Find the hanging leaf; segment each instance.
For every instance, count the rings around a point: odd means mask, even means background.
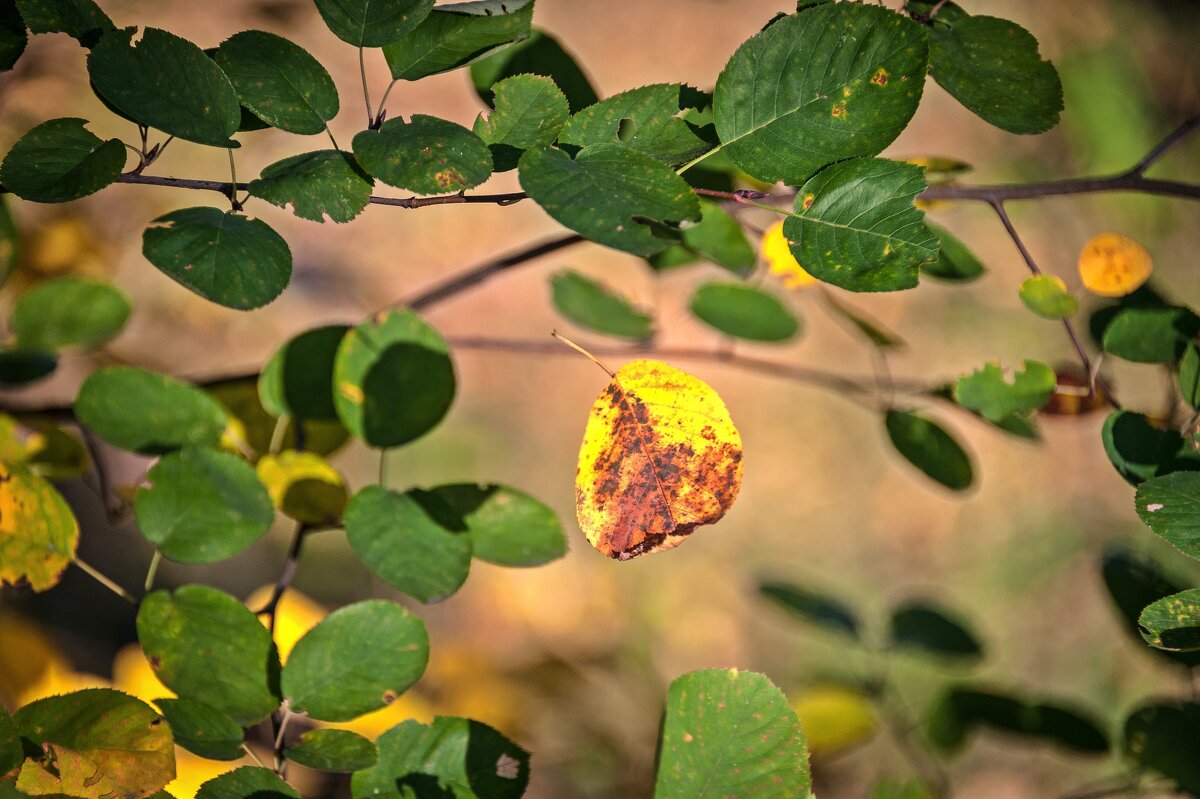
[[[429,15],[435,0],[315,0],[318,11],[330,30],[342,40],[357,47],[381,47],[397,41],[413,30]]]
[[[551,276],[552,300],[557,311],[568,319],[584,328],[609,335],[641,341],[649,340],[653,335],[653,323],[651,317],[608,288],[572,270],[563,270]]]
[[[1200,742],[1194,734],[1200,723],[1200,703],[1190,702],[1161,701],[1141,706],[1129,715],[1124,724],[1123,753],[1135,763],[1159,773],[1177,785],[1181,790],[1194,795],[1200,794]]]
[[[909,602],[893,610],[890,625],[890,647],[918,651],[941,657],[960,658],[967,660],[977,660],[983,656],[983,649],[977,638],[963,622],[955,618],[945,609],[927,603]]]
[[[681,228],[682,245],[689,251],[742,277],[748,276],[753,269],[756,258],[755,253],[739,223],[715,202],[700,200],[701,218],[699,222]]]
[[[1062,279],[1051,275],[1039,275],[1028,278],[1022,282],[1019,293],[1022,303],[1033,313],[1048,319],[1065,319],[1071,317],[1078,311],[1079,301],[1069,293]]]
[[[304,49],[283,37],[267,32],[251,30],[238,33],[223,42],[216,52],[215,59],[232,83],[241,105],[271,126],[292,133],[310,135],[322,133],[339,110],[338,93],[332,79],[322,65]]]
[[[113,183],[121,173],[126,160],[125,147],[119,139],[101,140],[85,128],[86,120],[75,118],[65,118],[47,121],[27,132],[10,150],[0,165],[0,177],[6,189],[26,200],[48,203],[68,202],[92,194]]]
[[[1153,261],[1146,249],[1135,240],[1117,233],[1108,232],[1100,234],[1090,239],[1081,251],[1078,261],[1079,273],[1084,286],[1093,293],[1107,297],[1121,297],[1129,295],[1145,284],[1153,270]]]
[[[15,584],[23,580],[36,592],[44,591],[56,585],[68,564],[73,560],[78,542],[79,528],[72,511],[60,494],[49,482],[35,475],[25,466],[0,462],[0,581]]]
[[[989,363],[970,375],[959,378],[953,389],[954,400],[964,407],[977,412],[993,423],[1000,424],[1014,414],[1037,410],[1049,400],[1056,386],[1056,377],[1052,369],[1038,361],[1024,360],[1022,369],[1014,371],[1012,382],[1007,381],[999,364],[995,362]]]
[[[800,620],[810,623],[829,631],[846,634],[858,638],[860,625],[857,615],[853,609],[838,600],[796,584],[770,581],[766,581],[759,584],[760,594]]]
[[[20,15],[15,0],[0,0],[0,72],[7,71],[13,68],[20,57],[24,52],[28,42],[28,36],[26,32],[26,25]],[[0,277],[5,271],[0,267]]]
[[[1109,751],[1109,742],[1106,734],[1090,716],[1060,705],[1013,697],[1000,692],[955,686],[949,690],[935,707],[930,719],[929,737],[934,746],[946,753],[956,753],[964,747],[970,734],[974,729],[982,727],[1013,735],[1037,739],[1086,754],[1103,754]]]
[[[576,506],[578,521],[589,542],[604,555],[621,560],[674,548],[698,527],[718,522],[733,504],[740,488],[742,473],[742,440],[719,396],[710,386],[689,374],[658,361],[635,360],[619,369],[591,409],[579,455],[576,483]]]
[[[1160,599],[1146,607],[1141,614],[1139,620],[1143,638],[1152,646],[1164,650],[1188,652],[1200,651],[1200,589],[1191,589]]]
[[[290,280],[293,260],[288,245],[273,229],[260,220],[209,207],[197,207],[177,210],[156,218],[143,235],[143,255],[169,277],[202,297],[223,306],[239,310],[249,310],[266,305],[281,294]]]
[[[483,140],[462,126],[436,117],[414,114],[408,123],[398,118],[389,120],[377,130],[362,131],[353,138],[353,151],[358,161],[365,170],[386,184],[424,194],[436,195],[461,191],[482,184],[492,173],[491,153]]]
[[[691,300],[690,309],[695,316],[717,330],[733,337],[754,341],[771,342],[785,341],[794,337],[801,328],[796,317],[775,295],[749,285],[738,283],[706,283],[698,287]]]
[[[921,272],[930,277],[952,283],[965,283],[978,279],[986,271],[983,265],[966,246],[966,245],[944,228],[926,220],[925,225],[938,238],[939,250],[937,258],[933,261],[921,264]]]
[[[340,521],[348,498],[344,479],[328,462],[314,453],[284,450],[275,455],[264,455],[256,465],[257,476],[266,488],[275,507],[294,520],[311,525],[335,524]]]
[[[1178,471],[1200,471],[1200,454],[1174,429],[1155,426],[1146,416],[1130,411],[1116,411],[1107,418],[1102,431],[1102,439],[1106,453],[1117,471],[1132,485],[1137,485],[1148,479]]]
[[[201,757],[214,760],[238,760],[246,755],[243,748],[244,734],[242,728],[225,713],[202,702],[189,699],[170,698],[154,700],[170,727],[176,744]]]
[[[1200,558],[1200,472],[1176,472],[1147,480],[1139,486],[1136,495],[1136,509],[1140,518],[1153,532],[1166,540],[1182,552],[1194,558]]]
[[[1143,609],[1157,601],[1185,590],[1186,584],[1166,572],[1158,563],[1139,553],[1119,549],[1106,553],[1102,563],[1102,574],[1105,584],[1126,629],[1132,639],[1138,642],[1138,649],[1164,659],[1172,660],[1190,668],[1200,665],[1200,652],[1174,652],[1142,646],[1140,619]]]
[[[1102,343],[1105,351],[1126,360],[1142,363],[1177,363],[1183,355],[1190,341],[1200,333],[1200,317],[1188,308],[1167,306],[1163,307],[1131,307],[1120,310],[1104,330]]]
[[[712,149],[680,115],[688,108],[699,108],[703,95],[697,90],[681,84],[655,84],[620,93],[589,106],[573,115],[559,136],[559,143],[581,147],[597,144],[619,143],[669,165],[682,164]]]
[[[523,567],[540,565],[564,556],[567,548],[561,523],[551,509],[526,494],[506,486],[465,484],[440,485],[428,492],[446,504],[453,513],[461,517],[472,543],[472,556],[498,565]]]
[[[358,166],[351,153],[335,150],[323,150],[290,157],[274,163],[265,168],[258,179],[251,181],[248,187],[249,194],[283,208],[290,204],[296,216],[323,224],[326,215],[335,223],[349,222],[358,216],[369,204],[374,180]]]
[[[402,38],[384,47],[383,51],[393,78],[412,81],[465,66],[511,43],[530,36],[534,0],[474,0],[474,1],[438,5],[417,27]]]
[[[97,346],[114,337],[123,327],[132,309],[125,294],[107,282],[84,277],[63,277],[42,283],[20,296],[13,307],[10,325],[17,338],[20,348],[54,350],[75,346]]]
[[[333,382],[334,364],[338,348],[350,327],[345,325],[331,325],[306,331],[294,337],[276,352],[261,372],[258,383],[258,392],[264,408],[275,417],[289,415],[307,419],[337,419],[333,398]]]
[[[15,0],[15,6],[28,29],[34,33],[64,33],[80,42],[85,47],[92,48],[104,33],[116,29],[111,20],[92,0]]]
[[[244,766],[220,775],[202,784],[196,791],[195,799],[300,799],[300,793],[268,768],[253,766]]]
[[[285,755],[288,760],[310,768],[331,772],[350,773],[363,770],[375,765],[379,757],[375,744],[350,730],[332,729],[315,729],[304,733],[296,744],[286,748]]]
[[[961,491],[970,487],[973,481],[973,469],[970,457],[959,443],[937,423],[927,417],[913,412],[892,409],[887,412],[885,422],[889,437],[896,450],[908,461],[933,480],[952,490]]]
[[[482,113],[474,122],[473,132],[488,144],[492,154],[495,171],[500,172],[516,168],[522,151],[541,145],[549,145],[557,138],[569,115],[567,99],[550,78],[534,75],[515,75],[492,86],[494,109],[486,118]]]
[[[531,74],[550,77],[567,98],[571,113],[576,112],[596,102],[598,97],[589,80],[573,58],[555,38],[543,31],[534,29],[527,39],[472,64],[470,72],[472,83],[478,95],[489,106],[493,105],[492,89],[496,83],[516,75]]]

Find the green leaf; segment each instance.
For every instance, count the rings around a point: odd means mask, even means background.
[[[1037,410],[1049,400],[1055,389],[1057,381],[1054,370],[1038,361],[1024,360],[1022,369],[1014,372],[1012,383],[1007,381],[999,364],[992,361],[971,374],[958,379],[953,390],[954,400],[964,407],[977,412],[993,423],[1000,424],[1013,414]]]
[[[274,505],[290,518],[308,525],[321,525],[340,524],[348,498],[344,478],[326,461],[314,453],[291,450],[283,450],[275,454],[262,455],[255,466],[258,477],[266,487]]]
[[[94,193],[114,182],[121,173],[126,160],[125,148],[119,139],[101,140],[85,128],[86,120],[75,118],[49,120],[30,130],[13,146],[0,165],[0,177],[6,189],[26,200],[48,203],[72,201]]]
[[[936,656],[977,660],[983,656],[983,649],[977,638],[963,622],[951,616],[946,610],[927,603],[911,602],[898,607],[893,611],[890,623],[890,647],[917,651]]]
[[[1139,486],[1136,495],[1136,510],[1143,522],[1155,533],[1192,558],[1200,558],[1200,472],[1177,472],[1147,480]]]
[[[34,33],[65,33],[89,48],[93,47],[103,34],[116,28],[109,17],[91,0],[16,0],[16,6],[29,30]]]
[[[24,52],[28,42],[28,37],[25,24],[18,11],[15,0],[0,0],[0,72],[11,70]],[[0,276],[5,271],[0,267]]]
[[[359,166],[350,153],[336,150],[323,150],[289,157],[265,167],[258,179],[252,181],[247,188],[250,194],[280,207],[292,206],[293,213],[300,218],[322,223],[326,215],[336,223],[350,222],[368,206],[374,181]]]
[[[1119,311],[1105,329],[1103,335],[1103,347],[1105,351],[1126,360],[1143,363],[1175,363],[1179,361],[1190,341],[1200,333],[1200,317],[1189,309],[1181,307],[1130,307]]]
[[[772,342],[785,341],[795,336],[801,328],[798,319],[775,295],[746,284],[709,282],[698,287],[691,300],[690,309],[695,316],[722,333],[751,341]]]
[[[165,558],[182,563],[212,563],[232,557],[266,534],[276,517],[270,497],[251,466],[238,456],[213,450],[189,448],[162,457],[147,474],[148,487],[136,494],[135,510],[138,526],[144,536],[158,547]]]
[[[455,593],[467,579],[472,553],[472,541],[462,521],[441,498],[422,491],[394,492],[376,484],[364,488],[352,497],[344,513],[344,525],[350,546],[368,568],[395,589],[428,603],[441,601]]]
[[[738,222],[715,202],[700,199],[701,221],[681,228],[682,246],[689,251],[742,277],[749,275],[756,263],[756,253]]]
[[[237,147],[230,137],[238,131],[241,119],[241,106],[229,78],[203,50],[186,40],[157,28],[146,28],[136,46],[132,44],[133,28],[106,33],[88,56],[88,70],[93,86],[102,99],[133,120],[185,140],[220,147]]]
[[[232,84],[241,105],[272,127],[293,133],[309,135],[323,133],[339,109],[339,99],[335,84],[323,66],[303,48],[280,36],[271,33],[251,30],[236,34],[222,43],[215,54],[215,59]]]
[[[931,27],[929,56],[930,74],[938,83],[967,108],[988,122],[1009,132],[1021,134],[1041,133],[1055,126],[1063,107],[1062,87],[1056,70],[1050,62],[1042,60],[1038,52],[1038,42],[1027,30],[1008,20],[985,16],[965,16],[945,26],[940,15]]]
[[[783,693],[763,675],[752,672],[713,669],[691,672],[674,680],[669,689],[662,729],[654,799],[715,799],[732,796],[752,796],[756,799],[786,799],[809,796],[810,784],[807,747],[801,725]]]
[[[12,718],[3,707],[0,707],[0,775],[7,774],[16,768],[22,763],[24,756],[18,729]]]
[[[1181,392],[1185,401],[1194,408],[1200,408],[1200,347],[1193,343],[1188,345],[1180,363],[1178,378]]]
[[[322,721],[346,721],[385,707],[418,681],[425,670],[429,654],[429,642],[424,623],[399,605],[388,600],[365,600],[337,609],[307,632],[292,649],[282,675],[282,688],[292,710]]]
[[[1145,608],[1138,619],[1143,638],[1153,647],[1172,651],[1195,652],[1200,650],[1200,589],[1190,589],[1158,600]]]
[[[397,799],[447,797],[458,799],[518,799],[523,796],[529,780],[529,754],[487,725],[465,718],[437,717],[430,726],[411,719],[385,732],[378,740],[379,762],[372,768],[356,772],[351,779],[352,799]]]
[[[957,687],[950,689],[935,707],[930,719],[929,737],[936,748],[949,753],[960,751],[975,728],[983,727],[1018,736],[1035,738],[1086,754],[1103,754],[1109,751],[1109,742],[1106,734],[1090,716],[1059,705],[1018,698],[994,691]]]
[[[620,93],[574,113],[559,137],[559,143],[583,147],[596,144],[619,143],[668,165],[676,165],[689,161],[711,149],[711,145],[699,137],[691,126],[678,116],[687,108],[699,108],[701,94],[696,90],[681,84],[655,84]]]
[[[345,325],[330,325],[309,330],[295,336],[276,352],[263,369],[258,380],[258,391],[264,410],[276,417],[293,416],[305,419],[337,419],[333,396],[334,364],[339,346],[350,328]]]
[[[1019,293],[1022,302],[1031,312],[1048,319],[1065,319],[1071,317],[1079,310],[1079,300],[1068,292],[1064,283],[1060,278],[1050,275],[1039,275],[1028,278],[1022,283]]]
[[[382,47],[400,39],[413,30],[428,16],[434,4],[434,0],[315,0],[320,15],[332,32],[345,42],[358,47]]]
[[[244,766],[220,775],[202,784],[196,792],[195,799],[300,799],[300,793],[268,768],[255,766]]]
[[[263,221],[209,207],[196,207],[177,210],[156,218],[143,235],[143,255],[154,265],[175,281],[208,300],[233,309],[250,310],[267,304],[280,295],[289,283],[292,269],[292,256],[287,243]]]
[[[57,358],[55,354],[41,351],[12,350],[10,351],[0,351],[0,387],[11,387],[22,386],[44,378],[53,373],[57,367]]]
[[[911,164],[883,159],[857,159],[828,166],[805,183],[795,198],[796,213],[785,219],[784,233],[794,256],[810,274],[822,281],[853,291],[894,291],[916,287],[921,264],[937,257],[937,237],[923,224],[924,214],[912,204],[925,187],[922,169]]]
[[[226,714],[241,726],[252,726],[265,718],[281,704],[278,689],[279,657],[270,634],[253,613],[234,598],[216,589],[201,585],[186,585],[173,592],[155,591],[142,600],[137,616],[138,637],[149,663],[162,683],[183,698],[204,702]]]
[[[516,168],[521,152],[532,147],[552,144],[569,117],[569,106],[566,98],[550,78],[533,75],[516,75],[493,85],[495,109],[486,117],[482,114],[475,121],[472,131],[490,146],[495,171],[500,172]]]
[[[519,567],[540,565],[565,556],[567,545],[562,526],[552,510],[545,505],[520,491],[502,485],[479,485],[465,483],[438,486],[428,492],[446,504],[453,513],[461,517],[472,543],[473,556],[498,565]]]
[[[47,590],[57,584],[63,571],[74,558],[79,536],[79,528],[71,509],[63,498],[49,482],[33,473],[25,466],[0,462],[0,583],[16,584],[24,579],[35,592]]]
[[[758,589],[761,595],[792,615],[806,622],[836,633],[843,633],[858,638],[860,623],[856,613],[851,607],[838,600],[796,584],[773,581],[765,581],[760,584]]]
[[[1194,732],[1200,728],[1200,702],[1158,702],[1143,705],[1129,715],[1125,722],[1123,749],[1125,755],[1139,765],[1156,771],[1175,783],[1181,790],[1193,795],[1200,795],[1200,740]]]
[[[242,728],[225,713],[205,703],[191,699],[166,698],[155,700],[155,704],[169,724],[176,744],[201,757],[213,760],[239,760],[246,754],[242,747],[244,736]]]
[[[25,706],[14,717],[21,735],[43,755],[26,759],[16,783],[18,789],[36,795],[52,793],[92,799],[115,796],[149,796],[175,778],[175,757],[170,729],[150,706],[135,698],[111,689],[95,688],[42,699]]]
[[[936,279],[953,283],[964,283],[974,281],[984,274],[985,268],[966,245],[944,228],[926,220],[926,227],[937,237],[940,249],[937,257],[934,261],[923,263],[920,268],[923,274]]]
[[[482,140],[468,129],[449,121],[415,113],[407,123],[398,118],[389,120],[377,130],[362,131],[353,138],[353,151],[358,161],[367,172],[387,184],[422,194],[436,195],[461,191],[482,184],[492,173],[491,152]]]
[[[1148,479],[1177,471],[1200,471],[1200,456],[1175,429],[1155,427],[1145,415],[1129,411],[1115,411],[1107,418],[1101,432],[1104,448],[1117,472],[1132,485],[1137,485]]]
[[[1138,641],[1140,650],[1184,665],[1190,668],[1200,665],[1200,652],[1179,653],[1141,646],[1140,616],[1144,608],[1160,599],[1183,591],[1186,585],[1166,572],[1157,562],[1135,552],[1118,549],[1106,553],[1102,562],[1102,574],[1105,584],[1125,627],[1131,638]]]
[[[144,454],[161,454],[188,446],[216,446],[226,425],[226,414],[221,405],[200,390],[167,376],[130,367],[111,367],[93,373],[83,382],[74,405],[75,414],[80,423],[116,447]]]
[[[414,81],[427,76],[459,68],[488,55],[505,45],[529,37],[534,4],[533,0],[477,0],[437,6],[413,31],[383,48],[393,79]]]
[[[653,334],[652,318],[603,285],[573,270],[562,270],[551,276],[552,302],[560,314],[584,328],[605,334],[642,341],[650,339]]]
[[[522,188],[556,221],[594,241],[619,250],[647,257],[665,248],[672,242],[670,231],[660,228],[686,220],[698,221],[701,217],[699,203],[687,184],[667,166],[617,143],[586,147],[573,159],[561,150],[543,147],[528,150],[520,159],[519,175]]]
[[[326,771],[348,773],[359,771],[375,765],[378,759],[378,753],[375,744],[363,737],[348,730],[332,729],[315,729],[304,733],[297,743],[287,748],[285,754],[288,760],[310,768]]]
[[[447,413],[455,394],[454,368],[445,343],[441,336],[418,315],[408,310],[397,310],[378,315],[347,332],[339,345],[334,366],[334,403],[338,415],[347,428],[369,445],[382,448],[398,446],[419,438],[435,427]]]
[[[8,278],[16,268],[20,253],[20,235],[5,198],[0,194],[0,286],[4,285]]]
[[[596,102],[598,97],[586,75],[571,56],[554,37],[541,30],[534,30],[526,39],[472,64],[470,72],[473,86],[480,97],[489,106],[493,105],[492,89],[496,83],[513,76],[524,74],[534,74],[551,78],[567,98],[571,113],[576,112]]]
[[[970,457],[959,443],[935,421],[917,413],[892,409],[887,412],[885,422],[889,437],[896,450],[908,461],[933,480],[950,489],[960,491],[969,488],[973,481],[973,469]]]
[[[97,346],[115,336],[124,325],[131,311],[129,301],[123,293],[107,282],[84,277],[64,277],[42,283],[19,297],[13,308],[10,324],[21,348],[53,350],[74,346]]]
[[[910,19],[875,5],[845,3],[825,5],[785,18],[745,42],[735,52],[717,80],[714,96],[715,123],[724,151],[737,166],[761,182],[799,185],[820,168],[835,161],[880,153],[906,127],[920,101],[927,65],[926,30]]]

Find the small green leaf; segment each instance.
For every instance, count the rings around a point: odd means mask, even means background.
[[[162,683],[183,698],[204,702],[229,716],[240,726],[251,726],[264,719],[279,706],[279,657],[270,634],[253,613],[234,598],[216,589],[201,585],[186,585],[173,592],[155,591],[142,600],[137,617],[138,638],[153,670]]]
[[[335,117],[339,109],[338,93],[332,79],[322,65],[304,49],[281,36],[261,31],[243,31],[224,41],[215,53],[215,59],[232,83],[241,105],[273,127],[296,134],[312,135],[325,132],[327,121]]]
[[[498,565],[523,567],[540,565],[564,556],[567,546],[562,526],[552,510],[526,494],[505,486],[465,484],[440,485],[429,492],[462,518],[472,542],[473,556]]]
[[[254,766],[245,766],[220,775],[202,784],[197,791],[194,799],[300,799],[300,793],[268,768]]]
[[[315,0],[320,15],[332,32],[342,40],[357,47],[381,47],[397,41],[416,28],[429,15],[435,0]]]
[[[353,151],[358,161],[365,170],[386,184],[424,194],[434,195],[461,191],[482,184],[492,173],[492,157],[487,145],[471,131],[453,122],[415,113],[407,123],[398,118],[387,121],[377,130],[362,131],[353,138]]]
[[[860,625],[857,615],[853,609],[841,601],[796,584],[771,581],[765,581],[759,584],[759,593],[787,612],[803,621],[816,625],[829,631],[846,634],[858,638]]]
[[[225,713],[205,703],[190,699],[167,698],[155,700],[155,703],[170,726],[176,744],[201,757],[213,760],[239,760],[246,754],[242,747],[244,736],[242,728]]]
[[[930,719],[929,737],[936,748],[949,753],[960,751],[975,728],[982,727],[1013,735],[1038,739],[1086,754],[1103,754],[1109,751],[1109,742],[1106,734],[1090,716],[1060,705],[1018,698],[994,691],[955,686],[945,694],[935,707]]]
[[[1176,784],[1179,789],[1193,795],[1200,795],[1200,739],[1194,733],[1200,726],[1200,702],[1159,702],[1140,706],[1125,720],[1123,750],[1125,755],[1138,765],[1154,770]]]
[[[379,762],[371,768],[356,772],[351,779],[351,796],[355,799],[371,799],[375,797],[454,797],[458,799],[518,799],[523,796],[529,780],[529,754],[487,725],[464,718],[438,717],[429,726],[411,719],[385,732],[378,740]]]
[[[584,328],[605,334],[642,341],[650,339],[654,333],[651,317],[632,305],[625,299],[603,285],[572,270],[562,270],[551,277],[552,298],[554,306],[563,316]]]
[[[172,279],[208,300],[233,309],[250,310],[267,304],[280,295],[289,283],[292,269],[292,256],[287,243],[263,221],[209,207],[196,207],[177,210],[156,218],[143,235],[143,254],[148,260]]]
[[[350,328],[345,325],[331,325],[306,331],[292,338],[274,354],[261,373],[258,382],[258,392],[264,409],[275,417],[294,416],[305,419],[337,419],[333,396],[334,364],[339,346]]]
[[[202,49],[188,41],[163,30],[147,27],[137,45],[132,44],[133,27],[106,33],[88,56],[88,69],[93,87],[103,100],[133,120],[185,140],[218,147],[237,147],[230,137],[238,131],[241,119],[241,106],[229,78]]]
[[[937,236],[940,249],[937,257],[934,261],[923,263],[920,268],[923,274],[936,279],[953,283],[964,283],[974,281],[984,274],[985,268],[966,245],[944,228],[927,220],[926,227]]]
[[[19,350],[0,351],[0,387],[14,387],[26,385],[47,377],[55,371],[58,363],[57,356],[53,353],[41,351]]]
[[[129,301],[123,293],[105,281],[79,277],[66,277],[51,280],[37,286],[19,297],[13,308],[10,324],[21,348],[52,350],[75,346],[95,346],[105,342],[117,334],[124,325],[131,311]]]
[[[660,741],[660,751],[654,799],[701,799],[705,797],[752,796],[756,799],[787,799],[808,796],[811,785],[806,741],[800,723],[783,693],[765,676],[752,672],[713,669],[692,672],[675,679],[669,688]]]
[[[1138,619],[1143,638],[1152,646],[1161,649],[1179,652],[1200,652],[1200,589],[1191,589],[1160,599],[1145,608]]]
[[[753,341],[772,342],[785,341],[795,336],[801,328],[798,319],[775,295],[749,285],[737,283],[706,283],[697,288],[689,305],[693,314],[712,327],[728,335]]]
[[[64,570],[74,558],[79,536],[79,527],[70,507],[56,489],[48,481],[34,474],[25,466],[0,462],[0,583],[16,584],[23,580],[36,592],[47,590],[57,584]]]
[[[1177,472],[1147,480],[1140,485],[1136,493],[1136,510],[1143,522],[1155,533],[1192,558],[1200,558],[1200,472]]]
[[[535,30],[526,39],[472,64],[470,72],[472,83],[478,95],[489,106],[493,105],[492,87],[501,80],[523,74],[534,74],[551,78],[567,98],[571,113],[576,112],[596,102],[598,97],[586,75],[571,56],[554,37],[541,30]]]
[[[93,47],[103,34],[116,28],[109,17],[91,0],[16,0],[15,5],[29,30],[34,33],[65,33],[89,48]]]
[[[423,622],[396,603],[385,600],[364,600],[336,610],[307,632],[292,649],[282,675],[282,688],[292,710],[322,721],[346,721],[387,706],[419,680],[428,661],[429,641]]]
[[[983,656],[983,649],[977,638],[962,621],[951,616],[945,609],[925,603],[911,602],[897,608],[893,611],[890,624],[890,646],[900,649],[913,650],[936,656],[977,660]]]
[[[1116,470],[1132,485],[1137,485],[1148,479],[1177,471],[1200,471],[1200,456],[1175,429],[1155,427],[1145,415],[1129,411],[1116,411],[1107,418],[1102,430],[1102,439],[1106,453]]]
[[[1200,347],[1193,343],[1188,345],[1180,362],[1179,375],[1179,383],[1181,392],[1185,401],[1194,408],[1200,408]]]
[[[4,285],[8,278],[16,268],[20,253],[20,234],[4,196],[0,195],[0,286]]]
[[[383,448],[398,446],[419,438],[435,427],[447,413],[455,395],[454,367],[442,337],[418,315],[408,310],[397,310],[376,316],[346,333],[339,346],[334,365],[334,404],[339,417],[348,429],[371,446]]]
[[[958,491],[967,489],[973,483],[973,469],[970,457],[959,443],[937,423],[922,415],[910,411],[890,410],[886,413],[885,422],[889,437],[894,447],[903,457],[933,480],[948,488]]]
[[[955,401],[964,407],[977,412],[993,423],[1000,424],[1013,414],[1037,410],[1049,400],[1055,390],[1057,379],[1053,370],[1038,361],[1024,360],[1023,369],[1015,371],[1011,382],[1007,381],[999,364],[993,361],[969,375],[959,378],[955,384],[953,392]]]
[[[126,160],[126,149],[119,139],[101,140],[85,128],[86,120],[75,118],[65,118],[47,121],[27,132],[11,149],[0,166],[0,177],[6,189],[26,200],[48,203],[72,201],[94,193],[114,182],[121,173]]]
[[[534,4],[533,0],[475,0],[437,6],[416,28],[402,38],[384,47],[384,53],[393,78],[412,81],[465,66],[496,51],[506,45],[529,36]]]
[[[620,93],[589,106],[573,115],[559,137],[559,143],[581,147],[597,144],[619,143],[669,165],[682,164],[713,148],[679,115],[687,108],[698,108],[702,94],[696,90],[681,84],[663,84],[651,85]]]
[[[681,230],[682,244],[687,250],[744,278],[752,271],[756,261],[756,254],[740,224],[717,203],[706,200],[700,200],[701,220],[693,225],[684,226]]]
[[[1107,553],[1102,562],[1102,577],[1124,625],[1131,638],[1139,642],[1138,649],[1182,664],[1190,668],[1200,665],[1200,652],[1174,652],[1142,646],[1139,619],[1144,608],[1163,598],[1183,591],[1187,585],[1165,571],[1162,566],[1145,556],[1135,552],[1119,549]]]
[[[135,510],[138,526],[144,536],[158,547],[165,558],[182,563],[211,563],[232,557],[267,533],[276,517],[270,497],[251,466],[236,455],[213,450],[190,448],[164,456],[147,474],[148,487],[136,494]]]
[[[28,42],[28,36],[26,32],[26,26],[18,11],[15,0],[0,0],[0,72],[11,70],[24,52]],[[0,267],[0,276],[5,271]]]
[[[1120,310],[1104,330],[1102,343],[1105,351],[1126,360],[1143,363],[1175,363],[1179,361],[1190,341],[1200,333],[1200,317],[1186,307],[1131,307]]]
[[[552,144],[569,117],[569,106],[566,98],[550,78],[534,75],[516,75],[493,85],[495,109],[485,117],[482,113],[475,121],[473,131],[490,147],[496,172],[507,171],[516,167],[522,152],[532,147]]]
[[[1065,319],[1071,317],[1079,310],[1079,300],[1068,292],[1064,283],[1060,278],[1050,275],[1039,275],[1028,278],[1022,283],[1019,293],[1022,302],[1031,312],[1048,319]]]
[[[249,194],[281,207],[291,204],[295,216],[322,224],[326,215],[336,223],[349,222],[359,215],[369,204],[374,181],[358,165],[351,154],[336,150],[323,150],[290,157],[274,163],[265,168],[258,179],[251,181],[248,187]]]
[[[310,768],[331,772],[352,773],[374,766],[378,760],[378,753],[375,744],[363,737],[348,730],[332,729],[316,729],[304,733],[297,743],[287,748],[285,754],[288,760]]]
[[[344,525],[350,546],[369,569],[394,588],[427,603],[438,602],[455,593],[467,579],[472,553],[472,541],[463,522],[443,500],[426,492],[414,490],[402,494],[373,484],[364,488],[351,499],[344,513]]]

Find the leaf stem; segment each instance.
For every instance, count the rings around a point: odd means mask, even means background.
[[[366,74],[364,48],[360,45],[358,49],[358,57],[361,81],[364,99],[368,120],[368,128],[375,129],[375,121],[372,112],[372,107],[369,92],[369,88]]]
[[[386,109],[386,104],[392,90],[399,81],[399,79],[394,78],[389,84],[384,93],[380,101],[378,108],[373,118],[373,125],[377,126],[382,124]]]
[[[333,146],[335,150],[341,151],[341,149],[339,145],[327,123],[325,127],[325,131]]]
[[[685,164],[676,170],[676,175],[682,175],[694,166],[702,162],[722,149],[722,145],[718,144],[716,147],[698,156]]]
[[[232,147],[227,149],[229,161],[231,178],[228,188],[228,196],[230,200],[232,209],[235,212],[242,211],[242,206],[237,198],[237,191],[242,186],[238,182],[236,172],[236,167],[234,155]]]
[[[148,569],[143,588],[145,593],[150,593],[159,567],[162,559],[162,554],[160,550],[156,549],[151,559]]]
[[[263,762],[253,750],[244,741],[241,746],[241,747],[245,752],[259,767],[266,768],[265,764]]]
[[[380,451],[380,457],[378,471],[378,484],[382,487],[387,488],[387,458],[389,450],[388,448],[382,448]]]
[[[71,562],[102,585],[132,605],[136,607],[139,603],[138,599],[112,580],[85,562],[76,555]]]

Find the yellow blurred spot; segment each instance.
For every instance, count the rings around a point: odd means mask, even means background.
[[[874,733],[875,719],[871,706],[864,696],[853,690],[838,685],[823,685],[804,690],[794,698],[793,706],[799,718],[812,755],[819,757],[840,751],[865,741]]]
[[[264,455],[256,466],[257,475],[267,488],[273,503],[291,518],[310,524],[332,523],[340,519],[346,503],[347,496],[342,476],[320,456],[310,452],[287,450],[275,455]]]
[[[782,277],[785,285],[789,288],[801,288],[815,283],[818,281],[800,265],[790,250],[788,241],[783,232],[784,222],[781,220],[771,225],[764,233],[761,243],[761,255],[766,262],[771,273]]]
[[[216,761],[203,758],[176,747],[176,778],[165,786],[164,790],[177,799],[193,799],[202,784],[212,779],[239,767],[254,764],[248,759],[237,761]]]
[[[324,725],[332,728],[350,730],[371,740],[377,739],[380,735],[406,720],[413,719],[424,724],[431,723],[437,713],[432,705],[426,700],[409,690],[385,707],[381,709],[348,722]]]
[[[122,648],[117,654],[113,663],[113,687],[130,694],[148,703],[160,698],[173,698],[175,694],[161,683],[151,667],[140,646],[136,643],[131,643]]]
[[[1153,263],[1150,255],[1145,248],[1132,239],[1117,233],[1107,232],[1094,237],[1084,247],[1080,254],[1078,266],[1083,285],[1091,292],[1105,297],[1120,297],[1131,293],[1145,283],[1153,269]]]
[[[64,273],[80,274],[84,273],[95,274],[103,271],[103,260],[101,250],[94,231],[86,220],[77,216],[64,216],[47,222],[32,230],[22,249],[22,268],[31,272],[44,275],[54,275]]]
[[[282,661],[286,662],[287,657],[297,641],[328,614],[327,609],[295,589],[290,589],[283,595],[276,612],[275,640]],[[246,600],[245,605],[255,612],[261,609],[271,597],[273,586],[268,585],[255,590]],[[267,616],[259,616],[260,620],[266,625]]]

